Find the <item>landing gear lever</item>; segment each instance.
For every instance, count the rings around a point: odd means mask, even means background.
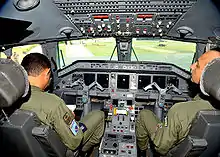
[[[160,88],[156,82],[154,82],[150,84],[144,88],[144,91],[146,91],[153,88],[154,87],[158,90],[159,94],[158,95],[158,99],[156,100],[156,104],[154,108],[156,114],[161,121],[163,118],[163,110],[165,102],[166,96],[168,91],[173,91],[179,94],[182,94],[182,91],[180,90],[172,84],[166,85],[168,86],[164,89]]]

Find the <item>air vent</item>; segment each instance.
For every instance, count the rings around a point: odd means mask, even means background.
[[[40,4],[40,0],[15,0],[14,3],[15,8],[20,11],[27,11],[35,8]]]

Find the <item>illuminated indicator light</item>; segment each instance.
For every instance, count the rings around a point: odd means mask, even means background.
[[[94,15],[93,18],[96,19],[108,19],[109,18],[108,15]]]
[[[114,115],[117,115],[117,108],[114,108],[114,112],[113,110]]]
[[[116,16],[116,20],[119,20],[120,17],[118,16]]]
[[[134,109],[131,105],[129,108],[129,110],[133,110]]]
[[[128,18],[127,17],[126,22],[130,22],[130,19]]]
[[[139,18],[152,18],[154,16],[151,14],[141,14],[136,16]]]
[[[111,111],[113,109],[113,105],[111,103],[110,108]]]

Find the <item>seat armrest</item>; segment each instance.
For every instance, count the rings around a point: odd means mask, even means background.
[[[201,139],[194,136],[187,136],[187,138],[176,147],[173,148],[168,154],[168,156],[173,156],[184,157],[191,156],[189,157],[196,156],[194,157],[201,155],[205,149],[206,149],[208,144],[206,140],[205,139]]]
[[[64,157],[66,156],[67,148],[62,142],[56,132],[50,128],[51,127],[44,125],[42,125],[38,127],[34,127],[32,130],[32,134],[37,140],[40,144],[41,146],[48,155],[50,157]]]

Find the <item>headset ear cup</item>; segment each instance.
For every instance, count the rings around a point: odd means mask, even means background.
[[[14,5],[17,10],[22,11],[27,11],[35,8],[40,4],[40,0],[14,0]]]

